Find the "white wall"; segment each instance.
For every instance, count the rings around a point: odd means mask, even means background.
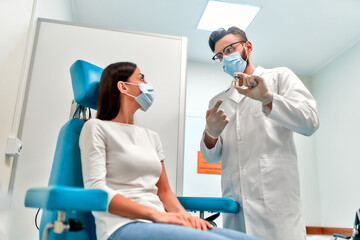
[[[9,180],[13,161],[9,158],[5,158],[5,151],[7,138],[12,132],[12,127],[18,93],[19,89],[24,89],[28,70],[35,28],[34,21],[39,17],[50,18],[62,20],[72,20],[71,0],[2,0],[0,3],[0,29],[1,33],[0,44],[0,141],[0,195],[8,191]],[[5,227],[0,228],[0,237],[2,240],[11,239],[36,239],[38,234],[32,222],[25,224],[21,222],[21,217],[23,213],[16,211],[18,205],[23,206],[24,199],[17,199],[13,196],[12,200],[11,215],[15,217],[9,221],[7,217],[4,218],[4,211],[0,211],[0,225]],[[18,135],[16,127],[13,134]],[[31,166],[31,162],[29,162],[27,166]],[[10,229],[14,231],[4,232]],[[20,224],[16,226],[15,223]]]
[[[313,80],[312,87],[314,95],[317,100],[318,108],[321,121],[319,131],[317,132],[316,151],[318,163],[318,173],[319,177],[322,215],[321,222],[323,226],[352,227],[354,219],[355,211],[360,208],[360,192],[358,188],[360,176],[359,142],[360,130],[359,124],[360,114],[358,107],[360,91],[360,83],[358,71],[360,64],[360,41],[354,46],[348,50],[313,76]]]
[[[12,159],[5,159],[5,151],[7,138],[11,133],[17,98],[19,88],[23,88],[25,85],[19,86],[21,80],[26,80],[26,76],[29,65],[29,58],[31,53],[33,36],[34,36],[35,26],[33,24],[37,17],[51,18],[62,20],[72,20],[72,13],[70,0],[31,0],[2,0],[0,3],[0,30],[2,33],[0,40],[0,116],[0,154],[1,158],[0,165],[0,190],[7,192],[12,164]]]
[[[197,174],[197,152],[200,148],[200,144],[201,135],[205,126],[205,114],[208,107],[208,102],[213,96],[229,87],[232,78],[223,72],[221,64],[211,63],[204,63],[189,61],[188,65],[187,84],[186,116],[185,127],[185,149],[184,172],[184,196],[208,196],[221,197],[220,175],[207,174]],[[301,182],[301,191],[303,207],[306,225],[311,226],[316,226],[320,225],[320,205],[318,181],[316,168],[315,143],[315,136],[309,137],[305,137],[301,135],[295,134],[295,143],[297,148]],[[311,77],[299,77],[310,90],[311,84]]]
[[[27,37],[32,9],[33,1],[25,0],[4,0],[0,2],[0,29],[2,37],[0,39],[0,123],[0,160],[0,191],[7,191],[12,161],[6,162],[5,159],[5,150],[7,138],[11,131],[11,129],[16,101],[17,92],[21,74],[23,61],[25,50]]]

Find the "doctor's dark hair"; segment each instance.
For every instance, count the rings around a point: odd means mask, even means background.
[[[215,45],[217,41],[218,41],[226,35],[231,34],[237,35],[241,37],[241,41],[248,41],[247,37],[244,31],[238,28],[238,27],[233,26],[226,30],[223,28],[221,28],[217,30],[212,32],[208,40],[209,46],[214,53],[215,49]]]
[[[98,101],[97,118],[103,120],[111,120],[115,118],[119,112],[120,108],[120,92],[116,84],[120,81],[127,82],[129,78],[134,72],[137,66],[135,63],[129,62],[119,62],[111,64],[104,69],[100,81]]]

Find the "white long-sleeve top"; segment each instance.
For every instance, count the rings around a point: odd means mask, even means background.
[[[319,121],[316,106],[316,102],[309,91],[300,80],[290,69],[283,67],[272,69],[265,69],[258,66],[253,74],[263,77],[268,88],[273,94],[272,110],[265,107],[260,102],[244,96],[233,87],[215,96],[209,103],[209,109],[220,99],[224,100],[218,109],[223,109],[230,121],[221,134],[216,144],[212,149],[208,149],[204,143],[204,136],[201,141],[200,147],[206,161],[213,163],[222,162],[221,184],[223,197],[227,197],[236,200],[241,206],[239,214],[224,214],[223,219],[224,227],[246,232],[251,235],[270,240],[280,240],[284,239],[301,240],[306,239],[305,225],[302,216],[298,167],[296,150],[293,138],[293,131],[307,136],[312,134],[319,128]]]
[[[120,194],[125,197],[140,204],[150,207],[165,213],[164,207],[157,194],[157,190],[156,183],[158,182],[162,169],[161,163],[164,159],[163,149],[158,134],[150,130],[133,125],[109,121],[104,121],[97,119],[91,119],[85,123],[81,132],[79,143],[81,151],[81,156],[84,188],[99,189],[105,190],[108,194],[108,205],[116,194]],[[108,212],[94,212],[93,213],[95,219],[97,240],[106,240],[115,231],[120,227],[128,223],[136,221],[148,221],[140,219],[132,219],[112,214]]]

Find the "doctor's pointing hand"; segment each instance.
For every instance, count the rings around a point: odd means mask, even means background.
[[[225,127],[228,124],[229,120],[223,110],[219,109],[220,104],[221,106],[222,100],[218,100],[214,106],[207,111],[206,116],[206,131],[207,135],[214,139],[218,138]]]

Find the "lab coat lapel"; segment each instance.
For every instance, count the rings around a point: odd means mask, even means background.
[[[238,93],[238,92],[232,85],[225,93],[226,96],[237,103],[239,103],[244,97],[244,95]]]

